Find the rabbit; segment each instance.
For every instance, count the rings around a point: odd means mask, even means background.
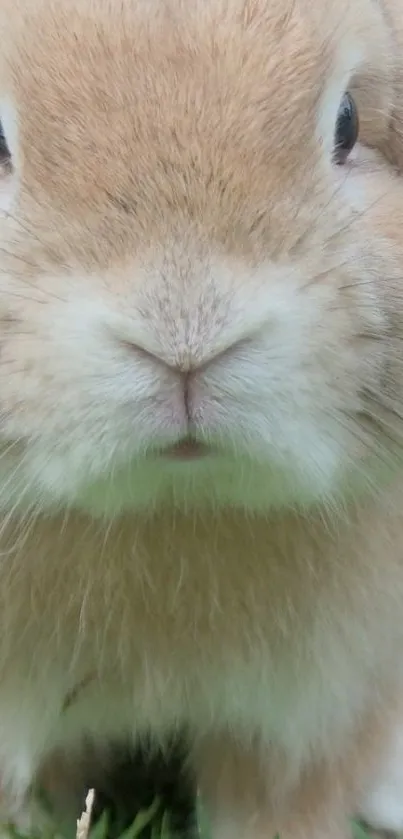
[[[119,750],[149,741],[157,751],[186,734],[185,771],[207,814],[214,839],[348,839],[354,816],[378,830],[403,830],[403,110],[403,8],[398,0],[53,0],[2,0],[0,10],[0,749],[2,821],[30,831],[52,822],[66,835],[74,831],[87,782],[102,788]]]

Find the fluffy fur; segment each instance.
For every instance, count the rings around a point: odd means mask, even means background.
[[[86,738],[101,752],[111,742],[150,734],[162,744],[177,730],[190,732],[192,769],[210,812],[214,838],[346,839],[348,815],[361,810],[379,827],[403,828],[403,813],[395,792],[403,778],[403,761],[389,745],[402,727],[403,483],[403,190],[399,170],[403,164],[403,17],[399,0],[343,0],[2,0],[0,11],[0,116],[11,155],[0,179],[0,508],[0,753],[6,817],[39,819],[29,789],[57,751],[66,762],[64,805],[74,823],[74,784],[81,793],[79,756]],[[354,95],[360,118],[360,141],[343,167],[333,161],[334,128],[341,99],[347,89]],[[203,458],[184,460],[168,456],[167,448],[190,433],[210,449]]]

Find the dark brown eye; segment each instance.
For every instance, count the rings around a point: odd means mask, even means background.
[[[334,161],[339,165],[344,163],[357,141],[359,132],[359,121],[357,108],[353,98],[347,91],[343,97],[340,105],[336,123],[335,134]]]
[[[9,165],[11,162],[11,157],[6,140],[1,122],[0,123],[0,166]]]

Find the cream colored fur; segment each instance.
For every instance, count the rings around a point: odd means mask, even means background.
[[[403,762],[391,746],[403,720],[403,181],[403,13],[400,2],[367,0],[2,0],[0,11],[0,115],[15,165],[0,180],[0,510],[0,754],[5,817],[39,820],[29,787],[39,774],[73,821],[84,737],[105,757],[110,739],[152,732],[157,740],[185,726],[192,737],[191,764],[212,820],[214,839],[323,839],[347,839],[349,815],[361,810],[377,827],[402,829]],[[331,156],[339,104],[346,89],[354,95],[360,118],[360,141],[343,167],[336,166]],[[212,449],[205,458],[179,462],[160,453],[189,432]]]

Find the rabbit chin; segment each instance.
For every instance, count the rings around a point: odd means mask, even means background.
[[[379,464],[368,465],[366,471],[351,464],[335,441],[333,446],[316,445],[314,455],[302,447],[288,454],[288,459],[276,464],[271,459],[212,448],[195,457],[172,457],[156,452],[126,460],[126,464],[100,469],[99,451],[94,460],[67,455],[49,455],[49,451],[34,450],[26,454],[19,466],[6,464],[4,456],[0,462],[0,508],[16,511],[50,511],[68,508],[84,511],[94,516],[112,517],[129,510],[154,512],[162,507],[185,511],[237,508],[259,514],[282,508],[307,509],[320,504],[334,511],[348,499],[367,491],[390,477],[379,474]]]

